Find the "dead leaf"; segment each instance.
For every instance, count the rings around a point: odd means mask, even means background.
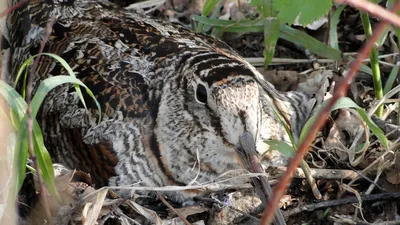
[[[267,80],[273,84],[277,90],[282,91],[291,91],[296,90],[297,87],[299,83],[299,73],[295,71],[286,71],[268,70],[268,71],[263,68],[259,67],[261,68],[257,68],[257,69],[265,78]]]
[[[99,217],[106,196],[108,191],[107,189],[102,189],[97,193],[95,201],[86,203],[82,212],[82,219],[83,225],[90,225],[95,224]]]
[[[358,117],[352,113],[347,110],[343,109],[339,111],[339,114],[334,123],[331,129],[325,142],[326,149],[332,149],[338,157],[338,160],[343,161],[347,160],[349,156],[347,152],[347,147],[350,147],[359,131],[359,130],[364,129]]]
[[[388,158],[384,160],[391,160],[393,163],[393,165],[386,170],[385,169],[386,179],[390,184],[396,185],[400,184],[400,153],[397,152],[393,154],[395,155]],[[394,163],[393,161],[394,159]],[[392,158],[393,157],[395,158]]]
[[[197,205],[193,205],[195,206],[189,206],[181,208],[175,208],[176,211],[185,218],[188,216],[197,214],[202,213],[208,211],[208,209],[204,207]]]
[[[135,211],[139,214],[143,216],[147,219],[152,223],[156,225],[163,225],[163,221],[157,214],[157,213],[152,210],[146,208],[140,205],[133,201],[129,200],[128,203],[129,206]]]
[[[325,99],[325,94],[327,93],[330,86],[329,79],[332,79],[333,75],[333,70],[328,70],[323,69],[314,71],[309,75],[304,77],[302,76],[299,78],[302,80],[300,80],[296,90],[301,92],[306,93],[310,96],[315,96],[318,104],[322,103]]]
[[[396,169],[393,169],[385,171],[386,176],[386,180],[390,183],[396,185],[400,184],[400,171]]]

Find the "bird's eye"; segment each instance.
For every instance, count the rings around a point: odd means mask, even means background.
[[[198,84],[197,88],[196,89],[196,98],[199,102],[204,104],[207,103],[207,90],[205,86],[201,84]]]

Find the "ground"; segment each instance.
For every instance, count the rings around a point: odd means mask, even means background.
[[[392,138],[390,151],[386,151],[374,135],[368,129],[363,133],[364,121],[355,110],[342,109],[333,112],[324,128],[317,136],[305,160],[311,168],[311,173],[316,180],[317,188],[321,194],[319,199],[308,183],[300,168],[279,206],[288,224],[385,224],[381,221],[398,221],[399,193],[400,177],[399,173],[400,165],[396,150],[398,135]],[[90,175],[68,171],[59,166],[56,184],[63,200],[63,204],[51,198],[50,203],[56,224],[90,224],[95,221],[108,224],[184,224],[177,214],[192,224],[258,224],[263,205],[250,184],[239,189],[226,189],[213,192],[186,205],[170,202],[161,196],[157,198],[140,198],[135,201],[121,199],[106,189],[95,190],[87,184],[90,179]],[[286,58],[285,62],[273,62],[267,69],[256,67],[260,72],[281,91],[301,90],[313,92],[321,98],[329,98],[337,83],[343,79],[343,72],[349,68],[348,62],[326,61],[311,61],[305,50],[284,40],[279,40],[276,49],[275,58]],[[366,39],[358,10],[348,7],[343,10],[338,28],[339,46],[342,53],[355,56]],[[191,15],[200,13],[205,1],[169,0],[151,13],[155,16],[190,27]],[[244,57],[258,57],[262,66],[263,48],[263,35],[259,33],[226,33],[221,37]],[[348,96],[363,109],[368,110],[375,104],[372,77],[366,72],[360,72],[348,91]],[[388,76],[398,59],[396,37],[390,32],[384,43],[379,49],[381,59],[382,83],[386,83]],[[33,192],[25,192],[20,200],[34,204],[34,210],[24,205],[20,205],[20,211],[32,224],[42,224],[44,216],[42,205]],[[236,1],[226,1],[219,18],[243,19],[257,12],[247,5],[245,1],[241,1],[241,8],[235,5]],[[374,120],[387,133],[397,129],[397,104],[392,102],[386,105],[383,118]],[[325,41],[330,24],[326,23],[316,30],[298,27],[321,41]],[[269,181],[273,186],[286,168],[268,168]],[[34,186],[34,179],[31,175],[31,181],[27,180],[24,187],[28,190]],[[121,5],[130,5],[129,1],[121,1]],[[304,63],[300,63],[295,59],[307,59]],[[371,18],[374,26],[378,19]],[[34,212],[29,217],[27,212]]]

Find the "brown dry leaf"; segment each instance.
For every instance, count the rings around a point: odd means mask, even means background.
[[[273,84],[277,90],[284,91],[292,91],[296,89],[298,85],[299,81],[299,73],[295,71],[284,71],[270,70],[268,71],[263,68],[257,68],[257,69],[264,77],[267,80]]]
[[[99,217],[106,196],[108,191],[107,189],[103,189],[98,192],[94,201],[86,203],[83,209],[82,214],[82,219],[83,225],[90,225],[95,224]]]
[[[133,201],[129,200],[127,202],[130,207],[139,214],[143,216],[147,219],[153,224],[158,225],[163,225],[163,221],[157,214],[157,213],[152,210],[146,208],[140,205]]]
[[[195,206],[189,206],[181,208],[175,208],[176,211],[185,218],[188,216],[197,214],[202,213],[208,211],[208,209],[204,207],[197,205],[193,205]]]
[[[346,140],[346,136],[336,123],[334,123],[331,129],[330,129],[328,137],[326,138],[325,145],[326,149],[334,149],[333,151],[335,152],[337,157],[339,161],[344,161],[348,159],[348,156],[344,151],[343,147],[344,146],[343,142],[348,142],[348,140]],[[340,149],[343,150],[343,151],[342,151],[336,149]]]
[[[75,172],[67,169],[59,164],[54,165],[55,177],[55,181],[56,189],[59,195],[59,199],[47,193],[47,201],[55,224],[66,224],[72,217],[73,211],[73,207],[77,205],[80,193],[90,187],[86,184],[81,182],[71,182]],[[42,198],[40,198],[39,202],[32,211],[29,221],[33,224],[44,224],[46,217],[45,211]],[[36,190],[38,190],[38,185],[36,179],[35,182]]]
[[[389,169],[385,170],[386,178],[386,180],[390,183],[394,185],[396,185],[400,184],[400,153],[396,152],[394,155],[394,162],[392,166]],[[389,160],[391,159],[386,159]]]
[[[363,87],[361,92],[360,93],[360,99],[361,97],[364,101],[369,100],[367,101],[372,101],[373,99],[373,97],[371,97],[371,93],[373,92],[373,88],[368,86],[366,86],[362,84],[361,84]]]
[[[226,0],[223,6],[223,10],[221,11],[221,15],[218,19],[226,19],[226,20],[230,19],[236,21],[242,20],[243,19],[247,16],[254,15],[258,12],[256,8],[249,5],[249,1],[245,0]]]
[[[395,169],[391,169],[386,171],[385,170],[386,176],[386,180],[390,183],[396,185],[400,184],[400,171],[397,169],[393,170]]]
[[[348,155],[345,151],[347,147],[351,145],[360,129],[363,129],[363,127],[359,120],[357,116],[354,115],[347,110],[341,109],[339,114],[333,125],[325,142],[326,149],[331,149],[335,152],[341,162],[348,159]]]
[[[206,0],[189,1],[191,0],[170,0],[165,3],[163,7],[160,7],[160,10],[165,12],[169,10],[170,17],[172,14],[170,13],[174,13],[174,17],[185,15],[189,17],[192,15],[197,15],[201,14],[205,1]]]
[[[151,224],[160,225],[185,225],[185,223],[178,217],[177,217],[170,219],[164,219],[166,220],[161,219],[155,211],[151,210],[140,205],[133,201],[129,200],[128,202],[127,200],[128,205],[136,212],[147,219]],[[197,225],[205,225],[204,221],[199,221],[190,224]]]
[[[311,96],[315,96],[317,101],[317,104],[321,103],[325,100],[326,96],[325,96],[328,91],[330,84],[329,79],[333,79],[333,70],[328,70],[323,69],[314,71],[309,75],[304,77],[302,76],[298,77],[300,78],[296,91],[298,91],[306,93]]]
[[[186,16],[189,20],[192,15],[200,15],[204,6],[205,0],[192,1],[188,0],[169,0],[165,5],[159,9],[168,17],[170,21],[176,22],[179,21],[178,17]],[[243,19],[247,16],[252,15],[256,15],[258,12],[256,8],[249,5],[248,1],[244,0],[227,0],[223,2],[222,9],[220,13],[217,18],[225,20],[233,20],[238,21]]]

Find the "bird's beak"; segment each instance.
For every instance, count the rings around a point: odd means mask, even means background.
[[[250,169],[253,157],[258,157],[258,153],[256,149],[256,145],[252,134],[248,132],[244,132],[239,138],[239,143],[236,145],[234,157],[237,161],[241,167],[247,170]]]

